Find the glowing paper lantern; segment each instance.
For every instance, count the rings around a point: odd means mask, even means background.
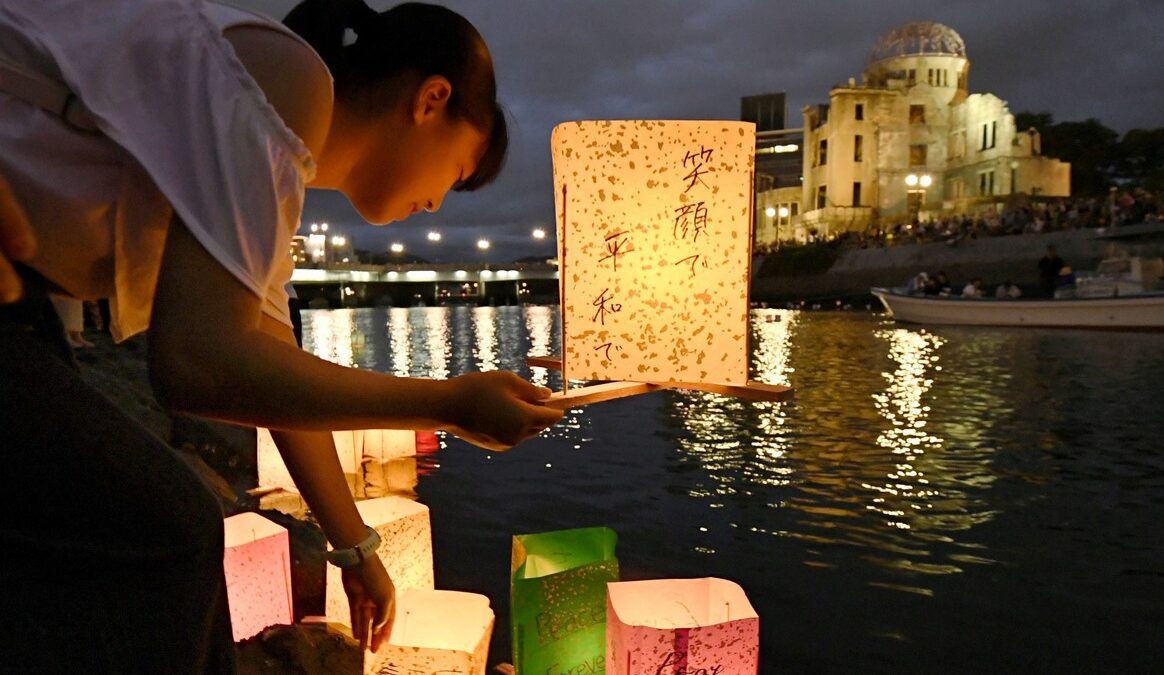
[[[610,583],[607,590],[606,674],[613,675],[719,673],[737,675],[755,675],[758,671],[759,619],[742,589],[735,582],[714,578],[672,579]]]
[[[246,512],[224,519],[225,533],[224,567],[234,640],[241,641],[258,633],[268,626],[279,624],[291,624],[293,620],[293,607],[290,570],[289,537],[286,529],[256,513]]]
[[[299,493],[293,481],[269,431],[264,428],[257,428],[257,451],[258,485],[262,488],[280,488],[290,492]],[[360,458],[358,451],[362,448],[364,431],[337,431],[333,433],[338,458],[350,488],[355,494],[356,476],[360,466]]]
[[[376,654],[365,654],[365,672],[380,675],[455,673],[470,675],[484,675],[494,617],[487,597],[473,593],[433,590],[406,590],[397,592],[395,619],[389,639]]]
[[[377,552],[398,591],[411,589],[430,590],[434,588],[432,541],[429,510],[425,505],[402,497],[391,496],[360,501],[356,505],[364,522],[378,532],[382,541]],[[330,621],[347,625],[351,622],[348,601],[343,589],[340,569],[328,564],[326,583],[326,617]]]
[[[552,144],[560,264],[563,345],[562,366],[565,380],[624,380],[640,382],[705,382],[726,385],[747,384],[748,286],[750,275],[755,127],[750,123],[723,121],[636,121],[568,122],[553,129]]]
[[[360,499],[396,495],[401,496],[414,495],[417,476],[415,458],[417,451],[417,432],[410,430],[373,429],[362,431],[362,446],[358,451],[361,464],[357,476],[356,497]]]
[[[601,673],[605,657],[604,633],[606,617],[605,600],[607,582],[618,581],[619,569],[615,555],[616,535],[610,528],[595,527],[514,536],[512,550],[510,608],[514,663],[518,673]]]

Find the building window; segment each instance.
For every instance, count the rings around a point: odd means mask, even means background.
[[[827,191],[826,186],[818,186],[817,195],[817,200],[816,209],[824,209],[826,205],[827,201]]]
[[[822,166],[827,164],[827,139],[819,141],[818,159],[818,163]]]
[[[991,121],[982,125],[982,136],[980,150],[985,150],[994,148],[995,146],[996,121]]]
[[[799,209],[799,202],[792,202],[790,210],[790,216],[797,216]]]
[[[857,103],[855,106],[855,120],[864,120],[864,107],[862,103]]]
[[[989,170],[987,171],[979,172],[979,196],[989,196],[994,194],[994,170]]]
[[[907,74],[907,83],[910,87],[916,84],[916,69],[908,69]]]
[[[852,206],[857,207],[861,206],[861,182],[854,182],[853,185],[852,202]]]
[[[939,71],[940,81],[940,86],[948,87],[948,70],[943,69]]]
[[[925,124],[925,106],[921,104],[910,104],[910,124]]]
[[[936,84],[935,79],[935,69],[927,69],[927,84],[932,86]]]
[[[966,142],[966,134],[965,130],[959,130],[954,132],[950,135],[948,147],[948,159],[962,158],[965,154]]]
[[[927,145],[925,144],[910,145],[910,167],[927,166]]]
[[[949,183],[950,197],[953,199],[959,199],[964,197],[965,190],[964,181],[960,178],[952,178]]]
[[[863,137],[860,135],[855,135],[854,140],[854,162],[863,162]]]

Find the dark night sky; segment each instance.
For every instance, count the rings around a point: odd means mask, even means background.
[[[879,36],[900,23],[922,20],[944,23],[962,35],[971,62],[969,91],[993,93],[1009,103],[1012,112],[1051,112],[1057,122],[1096,118],[1117,131],[1164,126],[1164,3],[1159,0],[987,0],[959,2],[817,0],[812,2],[650,0],[619,2],[541,0],[453,0],[443,3],[465,15],[482,32],[493,54],[502,103],[509,113],[511,148],[506,170],[495,184],[475,193],[449,195],[441,211],[381,227],[367,226],[337,192],[310,191],[304,221],[325,220],[353,237],[359,247],[382,251],[393,241],[403,242],[409,252],[437,261],[484,260],[506,262],[527,255],[553,255],[552,238],[536,243],[529,232],[540,225],[553,235],[553,212],[549,136],[556,122],[581,119],[738,119],[741,96],[783,91],[788,95],[788,127],[800,127],[802,106],[826,102],[829,87],[860,77],[868,52]],[[239,4],[279,18],[295,4],[294,0],[234,0]],[[477,253],[474,244],[482,236],[494,243],[487,257]],[[434,228],[444,239],[437,247],[424,238]],[[371,2],[379,10],[393,2]]]

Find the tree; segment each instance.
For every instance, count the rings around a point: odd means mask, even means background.
[[[1144,187],[1152,191],[1164,191],[1164,128],[1146,130],[1134,129],[1127,132],[1116,147],[1114,174],[1120,182]]]
[[[1117,132],[1105,126],[1093,117],[1081,122],[1054,122],[1052,114],[1045,112],[1034,113],[1023,112],[1015,115],[1016,127],[1020,131],[1035,127],[1041,135],[1043,155],[1069,162],[1071,166],[1071,191],[1073,195],[1086,196],[1106,195],[1112,181],[1113,167],[1116,161],[1119,136]]]

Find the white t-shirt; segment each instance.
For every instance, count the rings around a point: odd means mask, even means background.
[[[5,0],[0,7],[0,58],[65,84],[93,114],[101,133],[77,132],[46,110],[0,91],[0,172],[10,183],[18,203],[28,214],[39,241],[39,252],[30,265],[59,287],[79,298],[110,298],[114,337],[121,340],[148,328],[166,229],[174,212],[216,260],[263,301],[263,312],[290,326],[285,285],[294,270],[288,247],[300,220],[306,183],[314,176],[315,164],[303,142],[287,128],[222,36],[226,27],[255,22],[292,34],[280,24],[236,9],[189,0],[93,2],[89,0]]]

